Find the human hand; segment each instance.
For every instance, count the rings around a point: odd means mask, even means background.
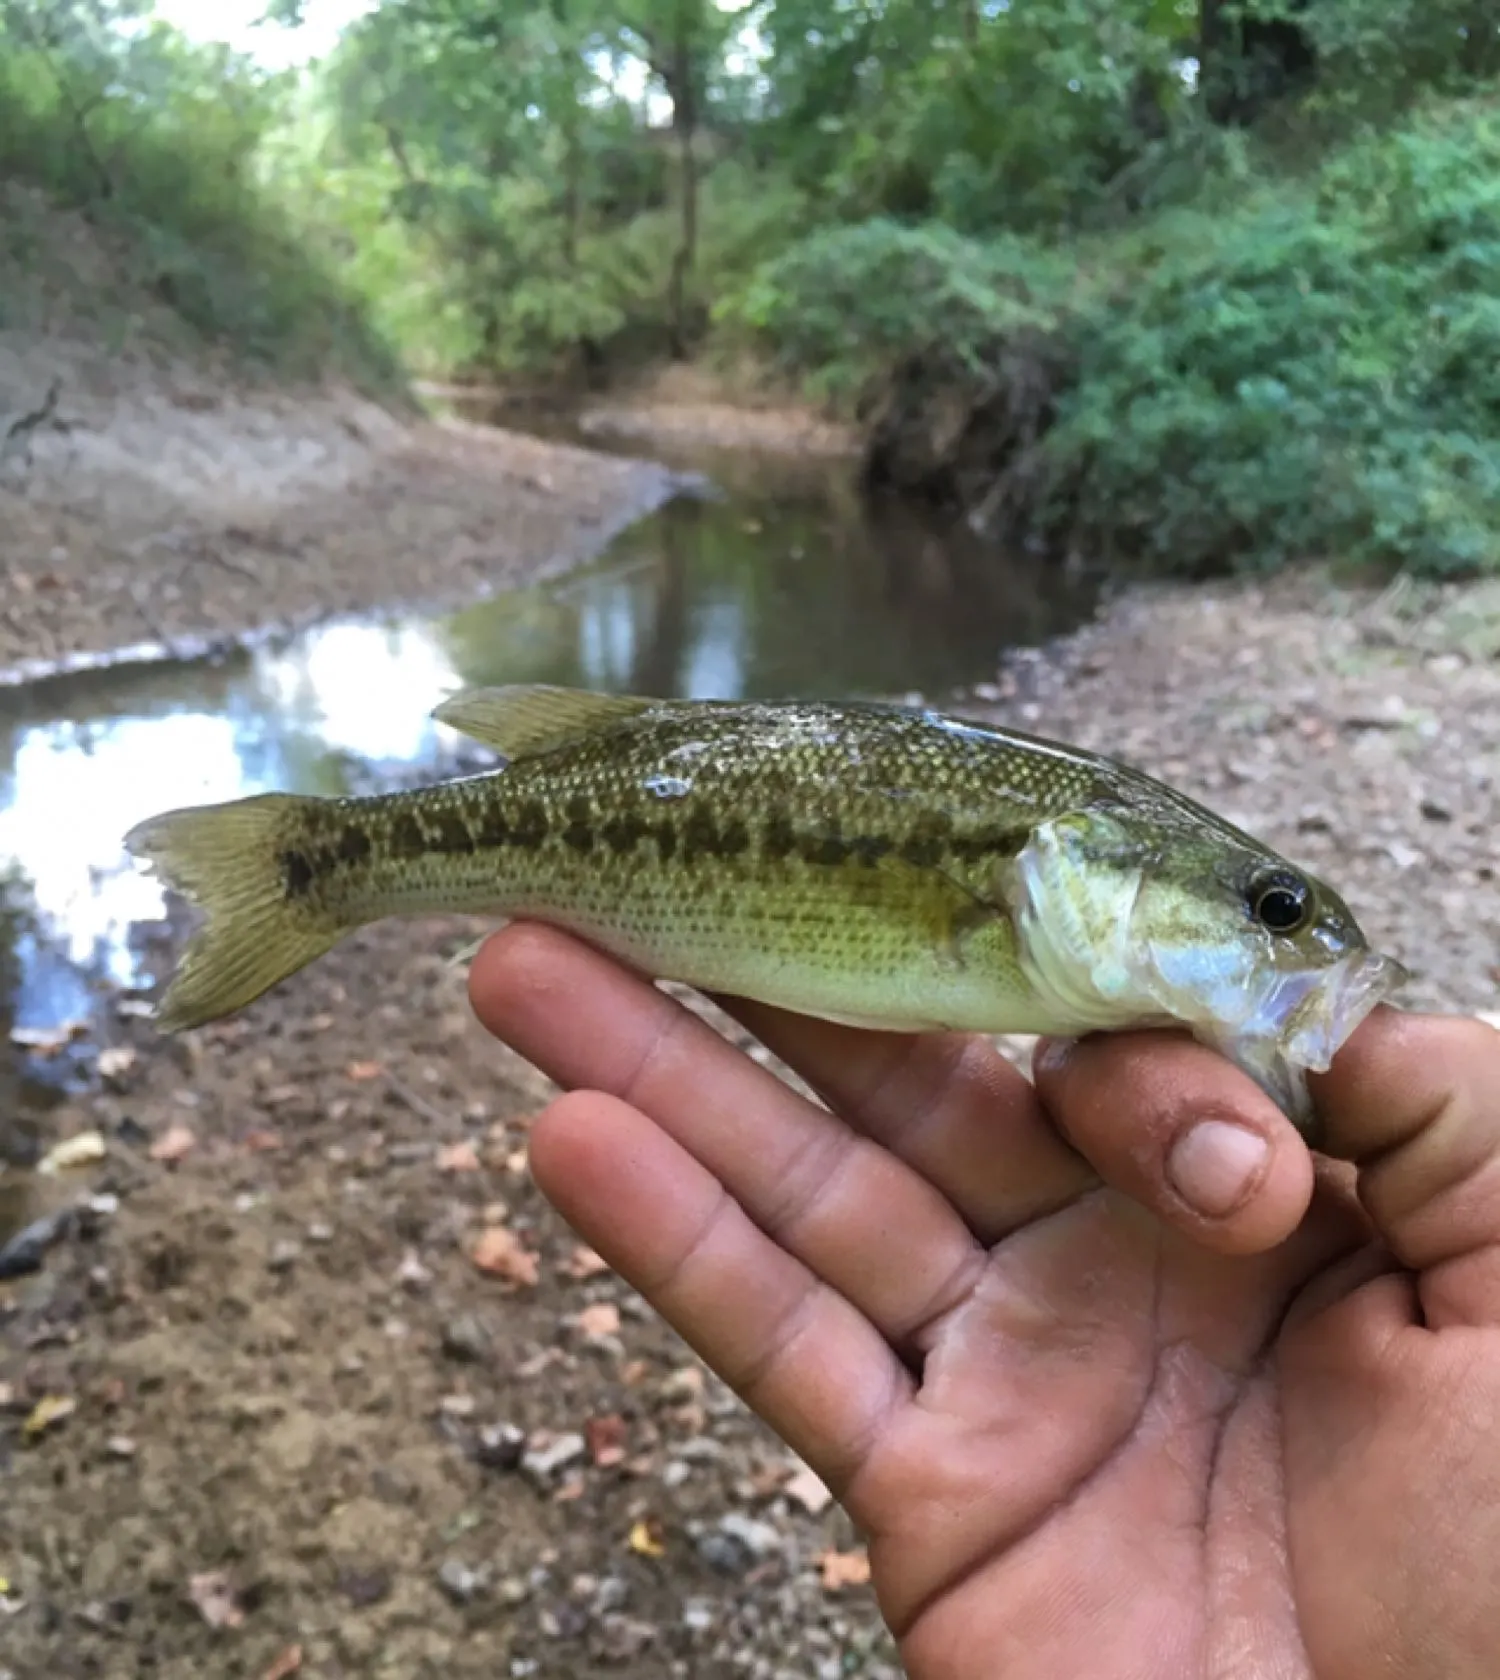
[[[983,1040],[864,1033],[735,1002],[729,1008],[828,1101],[812,1105],[650,984],[556,931],[517,924],[489,940],[471,969],[471,997],[483,1023],[569,1089],[534,1125],[530,1158],[538,1183],[566,1219],[828,1483],[867,1536],[878,1599],[913,1680],[1273,1680],[1416,1676],[1494,1680],[1500,1657],[1500,1034],[1478,1022],[1376,1012],[1315,1087],[1330,1152],[1355,1164],[1317,1163],[1275,1105],[1221,1057],[1174,1034],[1133,1033],[1043,1049],[1035,1090]]]

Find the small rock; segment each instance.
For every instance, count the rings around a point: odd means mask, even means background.
[[[495,1596],[501,1604],[511,1607],[519,1606],[530,1598],[532,1591],[531,1585],[525,1578],[518,1576],[508,1576],[501,1579],[497,1586]]]
[[[133,1457],[138,1449],[136,1443],[132,1438],[122,1435],[116,1435],[108,1438],[106,1445],[106,1450],[113,1458],[126,1459]]]
[[[578,1605],[566,1601],[540,1609],[537,1619],[540,1630],[546,1637],[555,1639],[574,1638],[584,1632],[588,1625],[587,1613]]]
[[[505,1471],[513,1470],[521,1463],[525,1450],[526,1437],[524,1431],[508,1423],[484,1425],[478,1432],[474,1455],[478,1463],[489,1469]]]
[[[611,1660],[624,1661],[637,1655],[657,1638],[656,1626],[640,1619],[617,1614],[609,1614],[600,1619],[597,1636],[597,1643],[602,1655]]]
[[[621,1610],[630,1598],[630,1584],[621,1576],[609,1575],[595,1585],[590,1596],[590,1608],[597,1617]]]
[[[742,1544],[730,1536],[712,1531],[698,1537],[695,1548],[701,1560],[709,1567],[724,1575],[738,1575],[746,1572],[753,1560]]]
[[[274,1272],[287,1271],[295,1265],[302,1252],[301,1244],[294,1239],[286,1238],[274,1243],[267,1258],[267,1267]]]
[[[461,1314],[446,1320],[441,1331],[441,1347],[445,1355],[455,1360],[465,1362],[481,1362],[487,1358],[491,1350],[491,1339],[484,1325],[474,1314]]]
[[[752,1558],[760,1560],[780,1552],[784,1544],[783,1537],[774,1526],[739,1512],[731,1512],[722,1517],[718,1525],[719,1532],[741,1545]]]
[[[1430,821],[1447,823],[1452,821],[1454,813],[1448,805],[1436,798],[1427,795],[1420,803],[1421,816]]]
[[[585,1456],[587,1449],[586,1439],[581,1433],[568,1432],[527,1447],[523,1452],[520,1463],[522,1471],[539,1486],[547,1483],[559,1471]]]
[[[418,1293],[426,1289],[432,1280],[432,1273],[423,1263],[415,1251],[408,1250],[403,1257],[397,1269],[396,1282],[411,1293]]]
[[[313,1244],[322,1245],[332,1241],[335,1233],[332,1226],[324,1222],[319,1221],[313,1223],[308,1226],[305,1234],[308,1241]]]
[[[696,1632],[708,1631],[714,1624],[715,1618],[713,1602],[705,1598],[690,1598],[684,1604],[681,1619],[683,1625],[691,1631]]]
[[[486,1583],[484,1571],[470,1566],[457,1559],[448,1559],[439,1567],[437,1579],[440,1590],[456,1605],[468,1604],[482,1591]]]
[[[365,1568],[353,1567],[340,1571],[337,1583],[339,1592],[354,1608],[367,1608],[384,1600],[391,1592],[392,1580],[390,1572],[382,1567]]]
[[[0,1281],[32,1274],[40,1269],[47,1250],[65,1235],[73,1217],[71,1209],[64,1208],[53,1214],[45,1216],[24,1227],[0,1247]]]

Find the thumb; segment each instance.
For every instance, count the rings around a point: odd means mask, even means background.
[[[1371,1015],[1340,1053],[1330,1071],[1312,1082],[1324,1128],[1320,1143],[1325,1152],[1356,1164],[1360,1200],[1389,1250],[1414,1273],[1428,1327],[1500,1325],[1500,1032],[1478,1019],[1404,1014],[1385,1006]]]

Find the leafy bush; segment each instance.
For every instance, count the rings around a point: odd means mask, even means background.
[[[976,242],[939,223],[910,226],[879,218],[863,224],[819,230],[761,267],[746,286],[726,299],[717,315],[723,324],[762,337],[785,368],[810,371],[810,382],[820,395],[846,399],[863,395],[901,359],[927,358],[979,382],[1000,347],[1020,333],[1042,334],[1056,329],[1059,303],[1071,287],[1074,267],[1066,258],[1022,237]]]
[[[1046,445],[1056,500],[1043,516],[1175,568],[1202,570],[1232,558],[1263,565],[1325,552],[1399,563],[1430,574],[1500,567],[1500,118],[1482,106],[1417,119],[1387,138],[1361,140],[1336,156],[1307,184],[1244,201],[1229,213],[1184,213],[1120,246],[1128,281],[1098,296],[1071,323],[1079,372]]]

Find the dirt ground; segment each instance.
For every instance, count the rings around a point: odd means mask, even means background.
[[[106,1197],[34,1276],[0,1287],[5,1408],[0,1416],[0,1574],[7,1576],[0,1668],[14,1676],[577,1676],[891,1676],[898,1671],[865,1587],[824,1590],[819,1558],[858,1547],[846,1521],[788,1457],[547,1211],[525,1173],[526,1124],[549,1095],[536,1073],[482,1034],[466,1007],[459,952],[475,930],[463,922],[371,929],[235,1021],[166,1045],[130,1014],[104,1032],[135,1055],[51,1120],[54,1135],[98,1127],[109,1154],[88,1188]],[[964,706],[1120,752],[1209,798],[1340,883],[1374,936],[1413,966],[1413,1004],[1493,1010],[1500,965],[1500,907],[1491,840],[1500,819],[1500,602],[1475,591],[1391,600],[1316,586],[1157,591],[1128,596],[1067,644],[1013,661]],[[485,1230],[505,1230],[537,1264],[511,1283],[474,1263]],[[28,1436],[26,1422],[49,1396],[73,1403],[71,1415]]]
[[[126,996],[82,1040],[83,1086],[45,1120],[46,1142],[98,1133],[104,1159],[45,1180],[9,1175],[29,1218],[72,1207],[36,1271],[0,1282],[0,1675],[4,1680],[568,1677],[604,1672],[633,1680],[892,1680],[900,1670],[865,1585],[831,1585],[820,1560],[858,1552],[858,1538],[824,1491],[550,1214],[526,1173],[527,1126],[551,1093],[537,1072],[483,1034],[467,1009],[461,953],[478,929],[435,919],[369,929],[234,1021],[166,1043]],[[1500,972],[1500,901],[1492,839],[1500,824],[1500,591],[1345,592],[1319,582],[1130,592],[1068,643],[1009,661],[961,707],[1120,754],[1196,793],[1339,883],[1374,938],[1412,965],[1415,1005],[1492,1011]],[[334,397],[281,414],[207,389],[184,407],[156,386],[122,436],[123,387],[84,401],[86,379],[115,379],[81,353],[60,412],[95,417],[0,465],[0,666],[328,610],[489,587],[565,556],[655,493],[650,469],[462,428],[417,429]],[[35,347],[0,336],[0,411],[46,369]],[[157,973],[165,975],[181,930],[146,929]]]

